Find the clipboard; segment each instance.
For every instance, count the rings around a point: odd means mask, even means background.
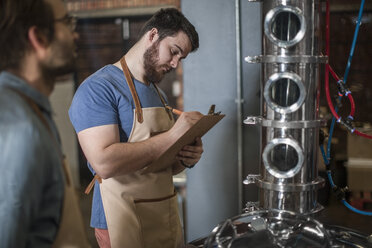
[[[161,171],[172,165],[176,160],[175,158],[178,153],[184,146],[192,143],[198,137],[202,137],[206,133],[222,119],[226,115],[217,113],[217,114],[214,113],[205,115],[189,129],[173,144],[156,160],[142,170],[140,174],[144,174]]]

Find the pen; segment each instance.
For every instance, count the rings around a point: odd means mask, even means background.
[[[177,115],[181,115],[183,112],[180,110],[173,108],[169,106],[166,106],[166,108],[170,109],[172,112],[173,113]]]
[[[173,108],[172,111],[173,113],[177,115],[181,115],[183,112],[179,110]]]

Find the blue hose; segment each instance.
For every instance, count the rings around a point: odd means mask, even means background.
[[[361,22],[363,11],[365,0],[362,0],[361,3],[359,11],[357,23],[356,28],[354,34],[352,45],[349,56],[347,64],[344,75],[343,83],[345,84],[346,83],[349,72],[351,65],[351,63],[355,49],[357,39]],[[327,157],[329,160],[330,156],[330,153],[331,141],[335,124],[336,119],[333,116],[329,133],[329,137],[327,147]],[[335,110],[337,114],[337,112],[338,110],[336,106]]]
[[[372,212],[364,211],[357,209],[352,206],[344,199],[341,199],[342,203],[350,210],[354,212],[359,214],[368,216],[372,216]],[[331,187],[333,188],[336,187],[333,180],[330,169],[329,171],[328,169],[327,174]],[[323,150],[324,152],[324,149]]]
[[[330,169],[329,171],[328,169],[327,174],[331,187],[332,188],[336,187],[333,180],[331,173]]]
[[[359,11],[358,18],[354,35],[351,49],[350,51],[348,60],[344,75],[343,82],[345,85],[347,80],[347,79],[350,69],[353,56],[355,49],[357,39],[362,17],[364,6],[365,0],[362,0],[361,3]],[[336,119],[337,118],[333,117],[332,120],[329,132],[329,136],[327,146],[327,156],[325,153],[324,149],[322,145],[320,146],[323,158],[326,165],[328,165],[330,161],[331,142],[335,125]],[[344,199],[343,198],[342,202],[347,208],[356,213],[363,215],[372,216],[372,212],[368,212],[357,209],[353,207]],[[332,188],[336,187],[336,186],[333,181],[332,175],[330,170],[327,170],[327,174],[330,184]],[[335,109],[336,113],[338,112],[337,106]]]
[[[361,3],[359,11],[357,23],[356,28],[354,34],[352,45],[349,56],[346,69],[345,70],[343,81],[345,83],[346,83],[349,72],[351,66],[351,62],[354,52],[356,44],[358,34],[361,23],[361,19],[362,17],[365,0],[362,0]]]
[[[368,216],[372,216],[372,212],[363,211],[355,208],[349,204],[346,200],[343,199],[342,202],[347,208],[354,212],[359,214]]]
[[[329,161],[326,156],[323,145],[320,146],[321,153],[323,157],[324,162],[327,166],[329,163]]]

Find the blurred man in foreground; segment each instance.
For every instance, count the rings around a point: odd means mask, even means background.
[[[88,247],[83,229],[81,216],[67,166],[64,162],[58,132],[52,117],[52,109],[48,98],[53,91],[56,77],[72,72],[74,67],[76,54],[74,41],[78,38],[74,28],[75,22],[67,13],[62,0],[0,0],[0,146],[0,168],[2,176],[0,182],[0,247],[62,247],[67,244],[71,247]]]

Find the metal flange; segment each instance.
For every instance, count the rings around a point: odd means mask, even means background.
[[[255,183],[259,188],[270,190],[282,192],[295,192],[312,191],[317,190],[325,186],[325,181],[323,178],[319,177],[310,183],[304,184],[297,184],[289,183],[277,184],[270,182],[265,181],[261,179],[260,175],[248,175],[246,179],[245,179],[243,183],[246,184],[251,184]]]
[[[298,63],[302,64],[313,63],[328,63],[328,58],[329,57],[320,55],[321,56],[300,55],[287,56],[279,55],[260,55],[256,56],[249,56],[245,57],[245,61],[249,63]]]
[[[301,129],[304,128],[313,128],[326,126],[326,121],[322,119],[318,120],[304,121],[281,121],[264,119],[261,117],[252,116],[248,116],[243,122],[244,124],[251,125],[258,125],[266,127],[279,128]]]

